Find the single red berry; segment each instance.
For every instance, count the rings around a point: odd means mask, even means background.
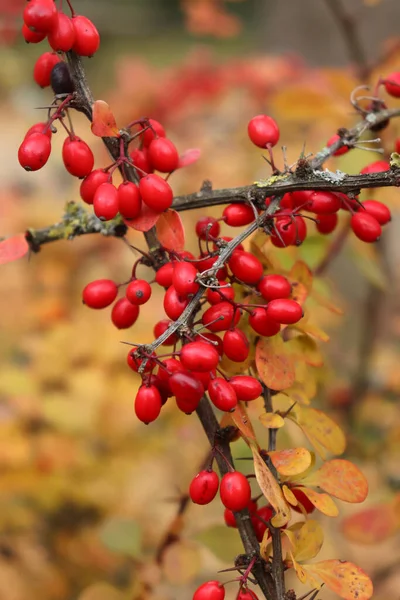
[[[337,225],[338,221],[338,215],[335,213],[331,214],[317,214],[316,216],[317,220],[316,227],[319,233],[324,234],[328,234],[332,233],[335,229]]]
[[[39,122],[31,126],[28,130],[25,135],[25,139],[34,133],[38,133],[45,134],[51,141],[52,135],[51,127],[47,127],[47,123],[43,122]]]
[[[33,31],[47,34],[57,25],[57,9],[54,0],[31,0],[25,7],[23,14],[23,19],[26,26]]]
[[[153,385],[147,386],[145,385],[140,387],[136,395],[135,402],[135,412],[137,417],[146,424],[155,421],[159,415],[162,407],[162,399],[159,390]]]
[[[28,28],[28,26],[24,23],[22,27],[22,34],[24,38],[27,43],[38,43],[42,41],[46,37],[46,33],[44,32],[37,32],[32,30]]]
[[[226,330],[234,326],[239,322],[241,314],[239,309],[236,308],[228,302],[223,301],[207,309],[202,316],[202,322],[210,331],[215,333]]]
[[[341,200],[336,194],[332,192],[320,191],[316,191],[311,194],[309,200],[306,210],[308,210],[318,214],[328,214],[337,212],[341,207]]]
[[[303,243],[307,236],[307,227],[305,219],[301,216],[297,214],[294,218],[295,234],[295,240],[294,245],[299,246]]]
[[[215,370],[209,372],[193,371],[188,371],[194,378],[198,379],[201,383],[205,392],[208,388],[211,380],[211,375],[215,376]]]
[[[111,318],[114,325],[119,329],[126,329],[132,326],[136,321],[139,315],[139,307],[132,304],[125,298],[120,298],[114,305],[112,311]]]
[[[239,227],[244,226],[251,223],[255,220],[255,215],[252,207],[248,205],[244,204],[231,204],[226,207],[223,212],[222,216],[227,225],[233,227]]]
[[[391,221],[391,213],[389,209],[386,205],[379,201],[373,200],[365,200],[362,204],[367,213],[373,216],[377,220],[380,225],[384,225]]]
[[[339,197],[340,197],[341,203],[341,208],[347,211],[351,212],[356,211],[359,209],[360,203],[356,198],[350,198],[345,194],[340,192],[336,192]]]
[[[220,492],[221,500],[225,507],[235,512],[240,511],[246,508],[251,499],[251,489],[247,479],[241,472],[236,471],[232,472],[228,472],[222,477],[220,485]]]
[[[394,97],[400,97],[400,72],[393,72],[386,77],[384,81],[385,88],[388,94],[389,94]]]
[[[275,320],[267,313],[267,309],[263,307],[256,307],[252,312],[249,318],[249,323],[253,330],[260,335],[267,337],[271,337],[275,335],[279,332],[281,327],[280,323]]]
[[[173,394],[170,388],[169,384],[171,376],[177,372],[186,372],[185,368],[182,363],[178,360],[174,358],[168,358],[162,362],[162,367],[160,364],[157,374],[158,378],[167,389],[170,396],[174,395]]]
[[[180,410],[186,414],[190,414],[195,411],[205,391],[202,382],[192,374],[186,371],[177,371],[171,375],[168,381],[169,387],[173,395],[175,396],[177,405]]]
[[[118,201],[119,211],[122,216],[127,219],[132,219],[138,216],[141,210],[141,200],[138,186],[131,182],[126,181],[120,184],[118,188]]]
[[[252,118],[248,125],[248,135],[253,144],[264,149],[267,145],[273,146],[278,142],[280,134],[278,125],[273,118],[266,115],[259,115]]]
[[[190,483],[189,492],[191,499],[194,503],[201,505],[209,504],[215,497],[218,491],[219,485],[219,478],[216,472],[212,470],[204,470],[199,472]]]
[[[300,505],[303,507],[307,514],[312,513],[315,509],[315,507],[306,495],[301,488],[293,488],[291,491],[296,498]],[[297,506],[292,506],[293,510],[299,513],[302,513],[301,507]]]
[[[179,295],[185,298],[192,294],[195,294],[199,288],[199,284],[195,282],[198,273],[196,268],[193,263],[183,261],[181,262],[176,262],[172,278],[172,283]]]
[[[118,192],[115,186],[111,183],[106,182],[98,186],[94,194],[93,201],[94,214],[100,219],[104,221],[107,221],[115,218],[118,213]]]
[[[204,216],[199,219],[196,223],[196,234],[200,239],[205,240],[212,238],[217,238],[220,232],[220,226],[217,220],[213,217]]]
[[[51,52],[46,52],[37,59],[34,67],[33,76],[36,83],[42,88],[50,86],[51,80],[51,73],[54,66],[61,61],[60,57],[56,54]]]
[[[247,284],[256,284],[261,279],[263,272],[263,266],[259,259],[249,252],[243,251],[235,251],[228,263],[231,270],[235,277]]]
[[[302,318],[303,314],[302,308],[295,300],[289,299],[276,299],[269,302],[267,308],[267,314],[270,318],[279,323],[284,324],[293,324],[298,322]]]
[[[236,393],[232,385],[223,378],[221,377],[215,377],[210,383],[208,387],[208,393],[213,404],[221,411],[230,412],[234,410],[237,404],[237,398]]]
[[[135,356],[135,350],[129,350],[127,357],[127,364],[134,372],[138,372],[138,371],[142,364],[144,359],[143,358],[139,358]],[[155,361],[151,359],[148,359],[144,367],[144,373],[148,373],[154,369],[156,365]]]
[[[211,343],[217,351],[220,356],[224,355],[223,354],[223,343],[221,338],[215,334],[210,332],[205,332],[195,337],[195,340],[198,341],[204,340],[204,338],[205,338],[211,342]]]
[[[164,173],[169,173],[173,171],[178,167],[179,159],[178,151],[172,141],[164,137],[159,137],[153,140],[152,140],[148,148],[148,157],[153,168]]]
[[[72,20],[69,16],[62,12],[57,12],[57,21],[56,25],[48,35],[48,41],[53,50],[58,51],[67,52],[71,50],[75,40],[75,32]]]
[[[202,254],[199,258],[195,264],[199,272],[201,273],[210,269],[214,264],[218,258],[218,256],[212,256],[209,254]],[[227,271],[225,267],[219,268],[216,274],[216,278],[220,280],[227,278]]]
[[[400,153],[400,138],[397,138],[395,142],[395,152]]]
[[[197,588],[193,596],[193,600],[224,600],[225,596],[225,590],[223,586],[217,581],[208,581]]]
[[[90,174],[85,177],[80,186],[80,194],[82,199],[88,204],[93,204],[94,196],[96,191],[101,184],[106,183],[112,183],[112,178],[107,172],[102,169],[95,169]]]
[[[224,519],[225,523],[228,527],[237,528],[237,524],[235,516],[232,510],[225,508],[224,513]]]
[[[144,280],[136,279],[128,284],[126,291],[126,297],[132,304],[137,305],[142,305],[146,303],[151,297],[152,289],[149,283]]]
[[[251,590],[247,588],[246,589],[242,588],[241,590],[240,588],[238,595],[237,594],[236,600],[258,600],[258,596]]]
[[[190,301],[186,298],[181,298],[178,294],[174,286],[172,284],[167,290],[164,296],[163,304],[165,312],[168,317],[174,321],[178,319]]]
[[[390,165],[387,161],[381,160],[380,160],[369,164],[360,171],[361,174],[368,174],[387,171],[390,170]]]
[[[89,175],[92,171],[94,164],[94,156],[88,144],[76,136],[72,137],[67,137],[64,142],[62,150],[62,156],[65,167],[70,174],[79,178],[83,178]]]
[[[262,386],[260,382],[252,376],[246,375],[238,375],[230,378],[229,382],[234,389],[238,400],[248,402],[256,399],[260,397],[262,393]]]
[[[152,141],[157,137],[162,138],[160,137],[165,137],[166,133],[164,127],[159,122],[154,119],[148,119],[148,123],[152,126],[146,129],[147,126],[147,125],[143,126],[142,124],[142,129],[145,129],[145,130],[141,137],[143,145],[146,147],[149,147]]]
[[[100,309],[105,308],[115,301],[118,292],[118,288],[114,281],[107,279],[99,279],[87,284],[83,290],[82,295],[83,303],[89,307],[95,309]]]
[[[169,262],[160,267],[156,273],[155,277],[155,281],[162,287],[167,288],[172,285],[172,281],[174,268],[176,263],[172,262]]]
[[[245,361],[249,354],[250,346],[249,341],[244,333],[239,329],[235,328],[229,330],[225,332],[223,340],[223,347],[225,355],[231,360],[235,362],[241,362]]]
[[[291,193],[292,204],[294,209],[300,209],[305,208],[309,201],[310,201],[310,196],[315,192],[312,190],[303,190],[299,191],[296,191]]]
[[[74,26],[75,38],[72,50],[81,56],[92,56],[98,50],[100,43],[100,36],[95,26],[90,19],[81,15],[77,15],[72,18],[73,28]]]
[[[350,148],[346,145],[344,145],[341,147],[333,153],[333,156],[339,156],[344,154],[348,152]],[[337,134],[335,134],[328,140],[327,145],[329,147],[333,145],[336,142],[342,138]]]
[[[289,281],[284,276],[275,274],[263,276],[258,285],[258,289],[261,293],[264,299],[268,301],[275,299],[284,298],[288,298],[291,293],[291,285]]]
[[[265,522],[269,522],[273,515],[273,510],[268,506],[264,506],[256,511],[253,517],[252,516],[252,521],[253,527],[257,536],[258,541],[261,542],[263,539],[265,531],[269,530]]]
[[[234,288],[227,283],[227,282],[223,280],[219,282],[220,287],[214,288],[208,288],[206,296],[208,302],[212,305],[218,304],[223,301],[233,301],[235,296],[235,292]]]
[[[277,217],[274,222],[274,227],[271,233],[271,241],[274,246],[281,248],[296,244],[296,227],[294,218],[286,215]]]
[[[139,186],[140,194],[144,203],[153,210],[157,212],[162,212],[171,206],[173,199],[173,193],[169,183],[157,174],[150,174],[140,179]]]
[[[138,168],[138,172],[139,178],[144,176],[153,172],[153,168],[149,160],[147,147],[142,149],[135,149],[130,152],[130,157],[134,165]]]
[[[18,153],[18,159],[21,166],[28,171],[35,171],[41,169],[46,164],[51,152],[51,143],[49,138],[46,134],[40,133],[33,133],[24,139],[19,148]]]
[[[204,372],[212,371],[218,366],[219,360],[219,355],[214,346],[204,341],[195,341],[187,344],[182,347],[180,358],[182,363],[186,369],[195,371]]]
[[[154,337],[157,338],[164,334],[172,323],[173,322],[167,319],[162,319],[155,324],[153,331]],[[173,332],[163,343],[162,345],[165,346],[175,345],[178,340],[178,336]]]
[[[380,238],[382,231],[381,226],[375,217],[370,214],[365,210],[356,213],[352,216],[351,221],[351,227],[356,236],[361,240],[368,243],[372,243],[376,241]]]

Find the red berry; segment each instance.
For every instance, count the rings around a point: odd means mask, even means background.
[[[174,271],[175,263],[169,262],[171,263],[167,263],[160,267],[156,273],[155,280],[161,287],[167,288],[172,285],[173,271]]]
[[[248,134],[251,141],[258,147],[264,148],[268,145],[274,146],[278,142],[280,133],[278,126],[274,119],[266,115],[259,115],[252,118],[248,125]]]
[[[188,298],[183,298],[179,297],[178,293],[173,285],[171,285],[166,292],[164,298],[163,304],[165,312],[168,317],[174,321],[176,321],[185,309],[189,302]]]
[[[235,296],[235,292],[233,286],[228,286],[226,281],[220,281],[219,283],[221,287],[215,288],[208,288],[206,296],[208,302],[212,305],[218,304],[223,301],[233,301]]]
[[[193,600],[224,600],[225,596],[225,590],[223,586],[217,581],[208,581],[200,586],[195,592],[193,596]]]
[[[309,202],[307,206],[306,205],[306,210],[312,211],[318,214],[328,214],[337,212],[341,207],[341,200],[335,193],[322,191],[316,191],[311,194],[309,198]]]
[[[36,32],[48,34],[57,24],[57,9],[53,0],[31,0],[26,6],[23,13],[24,24],[30,29]]]
[[[338,221],[338,217],[336,213],[332,214],[317,214],[316,216],[317,220],[316,227],[319,233],[324,234],[329,234],[334,231],[337,225]]]
[[[200,239],[205,240],[212,238],[217,238],[220,232],[220,226],[218,222],[215,218],[206,216],[200,218],[196,223],[196,234]]]
[[[44,134],[51,140],[52,136],[52,132],[50,127],[47,127],[47,123],[43,122],[39,122],[31,126],[28,130],[25,135],[25,139],[33,133],[39,133]]]
[[[293,488],[291,491],[298,501],[303,507],[307,514],[312,513],[315,509],[315,507],[303,491],[299,488]],[[292,506],[293,510],[300,513],[303,512],[299,506]]]
[[[51,72],[54,66],[61,61],[60,57],[56,54],[50,52],[46,52],[39,57],[36,62],[34,67],[33,76],[36,83],[42,88],[50,86],[51,80]]]
[[[253,330],[260,335],[268,337],[271,337],[277,334],[280,330],[280,323],[275,320],[267,313],[267,309],[262,307],[256,307],[252,312],[249,318],[249,323]]]
[[[373,200],[365,200],[362,204],[367,213],[373,216],[377,220],[380,225],[384,225],[391,221],[391,214],[389,208],[385,205],[379,201]]]
[[[228,226],[237,227],[244,226],[253,222],[255,218],[255,215],[252,207],[248,205],[244,204],[231,204],[226,207],[223,212],[222,216]]]
[[[240,309],[235,309],[233,305],[224,301],[208,308],[202,316],[202,322],[210,331],[215,333],[226,330],[237,324],[240,318]]]
[[[182,261],[183,262],[176,262],[172,278],[172,282],[179,296],[186,297],[197,292],[199,288],[199,284],[195,282],[196,277],[198,273],[196,268],[193,263],[186,262]]]
[[[222,339],[215,334],[210,332],[205,332],[200,335],[196,336],[195,339],[197,341],[204,340],[204,338],[211,341],[212,344],[217,351],[220,356],[224,355],[223,354],[223,344]]]
[[[85,177],[80,186],[80,194],[82,199],[88,204],[93,204],[94,196],[96,191],[101,184],[109,182],[112,183],[112,178],[107,172],[102,169],[95,169],[90,174]]]
[[[159,337],[166,332],[172,322],[168,319],[164,319],[157,322],[154,327],[153,332],[155,338]],[[173,333],[163,342],[162,346],[168,346],[173,345],[177,343],[178,339],[177,335]]]
[[[400,97],[400,72],[393,72],[386,77],[384,81],[385,88],[388,94],[389,94],[394,97]]]
[[[267,526],[264,521],[269,522],[273,515],[273,511],[270,507],[266,506],[256,511],[256,512],[252,519],[253,526],[259,542],[261,542],[263,539],[265,531],[269,531]]]
[[[197,474],[191,482],[189,489],[189,493],[192,501],[197,504],[202,505],[209,504],[215,497],[218,491],[219,485],[219,478],[216,472],[212,470],[203,470]]]
[[[228,263],[233,274],[240,280],[250,285],[258,283],[263,273],[263,267],[261,262],[251,253],[244,251],[235,251]]]
[[[294,244],[299,247],[306,238],[307,234],[307,228],[305,219],[302,216],[298,215],[294,217],[295,235],[295,240]]]
[[[142,178],[139,183],[139,189],[143,201],[148,207],[157,212],[162,212],[171,206],[173,199],[173,193],[169,184],[157,174],[151,174]]]
[[[202,372],[206,372],[214,370],[218,366],[219,360],[219,355],[214,346],[204,341],[195,341],[187,344],[182,347],[180,358],[182,363],[186,369]]]
[[[125,298],[120,298],[114,305],[112,311],[111,318],[114,325],[119,329],[125,329],[131,327],[136,321],[139,315],[139,308],[131,303]]]
[[[126,292],[126,296],[129,301],[130,302],[135,305],[143,305],[148,301],[151,296],[152,290],[150,285],[147,281],[138,279],[131,282],[127,287]]]
[[[229,412],[235,409],[237,402],[237,398],[236,393],[232,385],[223,378],[219,377],[215,377],[210,383],[208,387],[208,393],[212,402],[219,410]]]
[[[368,174],[382,172],[389,170],[390,170],[390,165],[387,161],[381,160],[380,160],[369,164],[360,171],[361,174]]]
[[[48,41],[53,50],[58,51],[67,52],[71,50],[75,40],[75,32],[72,20],[70,17],[62,12],[57,12],[57,23],[48,36]]]
[[[137,417],[143,422],[147,424],[156,420],[160,413],[162,405],[162,400],[160,392],[154,385],[146,386],[145,385],[140,387],[136,395],[135,402],[135,412]]]
[[[284,324],[293,324],[298,322],[302,318],[303,314],[302,308],[295,300],[289,299],[276,299],[269,302],[267,309],[267,314],[270,318],[279,323]]]
[[[169,387],[172,393],[175,397],[178,408],[183,412],[190,415],[194,410],[195,411],[204,393],[204,387],[201,381],[189,372],[181,371],[177,371],[171,375],[168,381]]]
[[[141,200],[138,186],[133,183],[126,181],[121,184],[118,188],[118,201],[119,211],[122,216],[127,219],[132,219],[138,216],[140,212],[141,208]]]
[[[251,590],[242,588],[239,592],[236,598],[236,600],[258,600],[258,596]]]
[[[264,299],[268,301],[275,299],[282,298],[286,298],[290,296],[291,292],[291,285],[285,277],[281,275],[275,275],[271,274],[263,277],[260,281],[258,285],[258,289],[261,293]]]
[[[225,507],[235,512],[240,511],[247,507],[251,499],[251,489],[248,480],[243,474],[237,471],[227,473],[222,477],[220,485],[220,492],[221,500]]]
[[[153,168],[164,173],[169,173],[173,171],[178,167],[179,159],[178,151],[172,141],[164,137],[160,137],[153,140],[148,147],[148,157]]]
[[[83,303],[89,307],[95,309],[101,309],[106,307],[113,303],[116,298],[118,292],[118,288],[114,281],[107,279],[99,279],[87,284],[82,293]]]
[[[152,126],[146,129],[142,135],[142,142],[145,147],[148,147],[153,140],[158,136],[160,138],[165,136],[165,130],[163,126],[159,122],[154,119],[149,119],[148,122]],[[142,126],[142,128],[146,128],[144,127]]]
[[[38,43],[42,41],[46,37],[46,33],[44,32],[37,32],[33,31],[27,27],[28,26],[24,23],[22,27],[22,34],[24,38],[27,43]]]
[[[62,156],[65,167],[70,174],[79,178],[83,178],[89,175],[92,171],[94,163],[94,156],[88,144],[75,135],[73,138],[67,137],[64,142],[62,152]]]
[[[200,273],[208,270],[213,267],[214,264],[218,258],[218,256],[211,256],[208,254],[202,254],[196,263],[196,266]],[[227,271],[225,267],[218,269],[216,276],[219,280],[227,278]]]
[[[35,171],[41,169],[46,164],[51,152],[51,143],[49,138],[46,134],[40,133],[33,133],[24,139],[19,148],[18,153],[18,159],[21,166],[28,171]]]
[[[230,378],[229,382],[236,392],[237,398],[240,401],[244,401],[246,402],[254,400],[261,396],[262,392],[262,385],[258,380],[251,376],[245,375],[239,375]]]
[[[228,527],[237,528],[237,524],[236,519],[232,510],[225,508],[224,513],[224,519],[225,523]]]
[[[135,350],[129,350],[127,358],[127,364],[133,371],[138,372],[139,368],[142,364],[144,359],[143,358],[139,358],[135,356]],[[148,373],[154,369],[156,365],[155,360],[149,359],[146,363],[144,369],[144,373]]]
[[[271,233],[271,241],[274,246],[282,248],[282,247],[286,247],[291,245],[295,245],[296,241],[296,227],[294,218],[290,216],[278,216],[274,222],[274,227]]]
[[[111,183],[106,182],[99,185],[94,193],[93,202],[94,213],[100,220],[107,221],[115,218],[118,213],[118,192],[114,185]]]
[[[130,154],[131,159],[134,165],[138,168],[139,172],[138,174],[140,178],[145,175],[153,172],[153,169],[150,163],[148,156],[148,152],[147,148],[143,148],[142,150],[138,149],[134,149]]]
[[[211,375],[215,375],[215,371],[206,372],[196,371],[188,371],[194,378],[198,379],[201,383],[205,392],[208,388],[211,380]]]
[[[397,138],[395,142],[395,152],[400,153],[400,138]]]
[[[339,156],[344,154],[348,152],[349,151],[349,147],[345,145],[342,146],[342,147],[337,150],[333,153],[333,156]],[[335,134],[328,140],[327,145],[329,147],[331,146],[340,139],[341,139],[339,135]]]
[[[382,231],[381,226],[374,216],[373,216],[366,211],[361,211],[354,214],[351,219],[351,227],[356,236],[361,240],[368,243],[372,243],[376,241],[380,238]]]
[[[91,20],[84,16],[79,15],[73,17],[72,20],[75,34],[75,38],[72,50],[81,56],[92,56],[98,50],[100,43],[100,37],[98,32]]]
[[[184,367],[182,363],[178,360],[174,358],[169,358],[164,360],[162,364],[164,366],[160,366],[158,370],[157,375],[163,385],[166,385],[168,389],[171,396],[173,395],[171,390],[169,387],[169,382],[172,375],[177,372],[186,372]]]
[[[225,332],[223,340],[223,347],[225,355],[231,360],[235,362],[241,362],[245,361],[249,354],[249,341],[244,333],[239,329],[235,328]]]

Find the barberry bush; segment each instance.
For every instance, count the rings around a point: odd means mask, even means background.
[[[374,79],[368,92],[362,84],[352,91],[349,106],[355,113],[351,126],[327,130],[325,144],[311,155],[305,150],[289,165],[277,117],[258,111],[241,126],[245,148],[257,148],[264,177],[255,176],[243,186],[215,189],[208,179],[184,195],[175,193],[175,177],[192,169],[203,156],[201,148],[177,148],[158,109],[134,115],[124,106],[129,121],[118,123],[110,103],[93,97],[85,71],[85,57],[96,57],[101,41],[96,26],[87,16],[77,14],[69,0],[62,9],[52,0],[30,0],[23,7],[22,34],[26,42],[44,46],[32,69],[35,83],[49,92],[45,117],[28,129],[18,148],[18,163],[27,172],[43,170],[59,150],[66,173],[79,180],[80,197],[69,203],[60,222],[31,229],[0,242],[0,264],[30,255],[31,259],[48,243],[90,234],[123,240],[130,265],[123,277],[111,274],[98,256],[97,276],[81,289],[83,311],[108,311],[110,328],[123,331],[125,369],[132,374],[132,411],[143,429],[158,427],[159,436],[172,413],[181,413],[184,419],[197,419],[204,431],[204,458],[201,465],[188,465],[193,477],[179,500],[179,511],[161,541],[156,556],[145,557],[145,541],[134,554],[140,574],[129,594],[131,598],[155,598],[163,569],[174,563],[180,581],[192,580],[191,547],[182,537],[184,512],[191,503],[203,506],[221,499],[220,527],[241,539],[242,553],[232,552],[230,568],[193,587],[192,600],[222,600],[229,595],[237,600],[291,600],[322,597],[327,587],[345,600],[368,600],[374,593],[369,575],[345,556],[320,559],[325,523],[318,515],[336,518],[340,513],[336,499],[353,505],[365,501],[369,482],[359,467],[346,456],[346,437],[341,427],[314,400],[324,381],[323,344],[330,339],[316,318],[319,308],[340,312],[325,290],[323,275],[348,238],[377,248],[392,218],[388,205],[375,197],[379,189],[400,186],[400,144],[393,124],[399,115],[400,71],[393,70]],[[383,153],[378,161],[375,156],[355,175],[335,168],[336,159],[359,149]],[[111,548],[128,555],[138,532],[120,524],[117,537],[111,525],[102,532]],[[343,531],[355,539],[362,537],[363,523],[378,517],[361,513],[348,519]],[[392,531],[399,525],[398,502],[389,500],[386,508]],[[143,344],[135,335],[142,320],[152,324],[152,339]],[[308,260],[311,239],[324,240],[321,261]],[[75,132],[83,114],[90,123],[91,133],[83,138]],[[109,158],[95,159],[95,138],[101,138]],[[296,592],[288,581],[293,572],[299,582]],[[182,462],[188,440],[179,440]],[[176,89],[190,82],[176,77]],[[196,209],[195,223],[186,214]],[[224,558],[231,552],[225,543]]]

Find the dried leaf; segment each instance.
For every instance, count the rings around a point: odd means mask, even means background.
[[[255,433],[251,421],[247,415],[247,411],[243,403],[239,402],[234,411],[230,415],[235,426],[239,429],[244,440],[248,443],[256,440]]]
[[[200,550],[197,544],[189,540],[182,540],[169,545],[162,555],[162,562],[163,572],[168,582],[173,585],[184,585],[192,581],[200,571],[201,567],[201,559]]]
[[[197,148],[193,149],[189,149],[184,152],[179,158],[178,167],[176,168],[182,168],[190,165],[193,164],[199,160],[201,154],[201,150]]]
[[[288,415],[288,418],[297,423],[322,459],[326,460],[327,451],[338,456],[344,452],[346,445],[346,440],[343,432],[338,425],[323,412],[317,409],[296,405]]]
[[[262,492],[268,501],[274,509],[276,513],[270,522],[276,527],[280,527],[284,525],[289,521],[291,514],[289,507],[284,497],[281,489],[277,481],[265,463],[254,443],[251,445],[254,461],[254,468],[257,481]]]
[[[358,503],[364,501],[368,493],[368,483],[365,477],[362,473],[354,464],[349,461],[341,459],[335,459],[326,462],[316,471],[303,480],[304,485],[314,485],[319,487],[331,495],[341,500],[352,503]]]
[[[29,250],[29,246],[26,239],[25,234],[19,234],[17,235],[2,241],[0,241],[0,265],[16,260],[22,257],[27,254]]]
[[[306,569],[307,575],[310,573],[317,576],[332,590],[337,594],[346,600],[368,600],[372,597],[373,591],[373,586],[370,579],[361,568],[347,561],[333,559],[311,564],[303,565],[303,569]]]
[[[290,347],[285,344],[280,335],[268,338],[263,338],[258,341],[256,349],[256,365],[258,373],[263,382],[270,388],[274,390],[283,390],[290,387],[294,383],[295,377],[294,358],[291,353]]]
[[[119,131],[117,127],[115,118],[108,104],[100,99],[94,102],[92,109],[93,112],[91,128],[93,134],[99,137],[119,137]]]
[[[297,523],[290,528],[293,535],[295,547],[293,551],[293,555],[297,561],[305,561],[314,558],[320,551],[324,541],[324,536],[322,527],[318,522],[312,519],[309,519],[303,523]]]
[[[129,219],[131,220],[124,219],[125,224],[129,227],[142,232],[145,232],[151,229],[157,222],[161,215],[161,213],[153,211],[144,204],[143,203],[140,215],[134,219]]]
[[[156,230],[159,241],[166,249],[180,252],[184,250],[185,244],[185,231],[179,214],[175,211],[169,208],[167,211],[161,214],[156,224]]]
[[[259,419],[262,425],[267,428],[272,429],[278,429],[284,426],[285,423],[283,418],[279,415],[275,413],[268,413],[266,412],[259,416]]]
[[[371,544],[376,544],[385,540],[397,532],[400,528],[400,516],[396,512],[392,504],[383,503],[346,517],[342,522],[341,526],[344,536],[351,541],[366,545]]]
[[[300,487],[301,491],[305,494],[312,504],[321,512],[327,516],[334,517],[338,516],[339,512],[336,504],[328,494],[322,493],[318,493],[310,488],[304,487]]]
[[[310,452],[304,448],[295,448],[293,449],[286,449],[278,451],[274,451],[268,452],[274,466],[281,475],[288,477],[302,473],[312,464],[312,458]]]

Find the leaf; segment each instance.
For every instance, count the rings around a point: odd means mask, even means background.
[[[311,270],[305,262],[301,261],[297,261],[293,266],[290,271],[288,277],[290,281],[298,282],[302,284],[309,293],[311,291],[313,279],[313,275]]]
[[[199,160],[201,154],[201,150],[197,148],[193,149],[189,149],[184,152],[179,158],[178,167],[176,168],[182,168],[190,165],[193,164]]]
[[[279,415],[275,413],[270,412],[268,413],[266,412],[259,416],[259,420],[264,427],[271,429],[278,429],[284,426],[285,423],[283,418]]]
[[[315,325],[306,321],[305,323],[303,318],[300,322],[294,325],[290,326],[290,328],[300,331],[318,339],[324,342],[328,342],[330,338],[328,334]]]
[[[305,487],[300,487],[301,491],[305,494],[312,504],[321,512],[327,516],[334,517],[338,516],[339,512],[336,504],[328,494],[323,493],[319,493],[309,488]]]
[[[301,283],[297,282],[293,282],[292,285],[292,291],[291,298],[296,301],[296,302],[302,306],[303,306],[308,296],[308,292],[305,286]]]
[[[152,228],[157,222],[161,215],[161,213],[153,211],[149,208],[143,203],[140,215],[132,220],[124,219],[124,223],[129,227],[142,232],[146,232]]]
[[[312,464],[312,458],[310,452],[304,448],[295,448],[293,449],[288,449],[268,452],[274,466],[281,475],[289,477],[293,475],[297,475],[304,472]]]
[[[294,383],[295,377],[294,358],[280,335],[267,338],[261,338],[258,342],[256,348],[256,365],[258,373],[263,382],[270,388],[274,390],[283,390],[290,387]]]
[[[271,522],[274,527],[280,527],[284,525],[289,521],[291,514],[289,507],[284,497],[281,489],[277,481],[269,469],[260,455],[258,450],[253,443],[251,446],[254,462],[254,468],[257,482],[263,494],[274,509],[276,513],[272,519]]]
[[[327,451],[338,456],[344,452],[346,445],[346,440],[343,432],[338,425],[323,412],[317,409],[296,405],[288,415],[288,418],[297,423],[322,459],[326,459]]]
[[[243,403],[239,402],[236,406],[234,411],[230,413],[230,418],[231,416],[233,422],[240,431],[243,438],[248,444],[251,441],[255,441],[256,439],[255,433],[250,419],[247,414],[247,411]]]
[[[94,102],[92,108],[93,114],[91,128],[93,134],[99,137],[119,137],[120,135],[117,127],[115,118],[108,104],[100,99]]]
[[[112,518],[104,523],[100,531],[100,538],[103,544],[110,550],[114,552],[119,553],[135,558],[139,557],[141,554],[141,530],[139,524],[136,522],[131,520],[119,518]]]
[[[347,517],[343,520],[341,526],[343,534],[348,540],[362,544],[376,544],[385,540],[397,532],[400,528],[400,515],[398,515],[392,505],[382,503]]]
[[[298,504],[297,498],[295,496],[289,487],[283,484],[282,488],[283,494],[287,502],[292,506],[297,506]]]
[[[242,552],[243,548],[237,530],[221,525],[216,525],[200,531],[200,532],[195,535],[195,539],[200,542],[205,546],[218,558],[223,561],[231,563],[234,557]]]
[[[368,493],[368,483],[364,475],[354,464],[349,461],[341,459],[336,459],[325,462],[316,472],[309,475],[302,481],[306,485],[314,485],[319,487],[331,495],[341,500],[351,503],[358,503],[364,501]]]
[[[299,360],[303,359],[307,364],[316,367],[321,367],[324,363],[324,359],[316,342],[309,335],[305,334],[304,335],[300,335],[290,340],[290,345],[291,349],[295,355],[299,358]]]
[[[199,572],[201,568],[201,559],[200,550],[197,544],[189,540],[180,540],[170,544],[162,554],[162,567],[164,575],[170,584],[175,585],[183,585],[187,584],[193,580]]]
[[[295,570],[296,575],[301,583],[305,584],[306,583],[307,583],[308,578],[306,570],[304,569],[302,565],[298,564],[294,557],[292,553],[290,554],[292,563]]]
[[[169,208],[167,211],[161,214],[156,224],[156,230],[159,241],[166,249],[180,252],[184,250],[185,244],[185,231],[179,214],[175,211]]]
[[[23,257],[23,256],[27,254],[29,250],[29,246],[25,236],[25,234],[19,234],[17,235],[2,241],[0,241],[0,264],[5,264]]]
[[[300,562],[312,559],[319,553],[324,541],[324,536],[322,527],[318,522],[312,519],[308,519],[305,523],[298,523],[291,527],[290,530],[292,532],[295,545],[293,555],[296,560]]]
[[[318,576],[327,586],[337,594],[346,600],[368,600],[372,597],[373,591],[373,586],[371,580],[362,569],[350,562],[333,559],[312,564],[302,565],[306,572]]]

